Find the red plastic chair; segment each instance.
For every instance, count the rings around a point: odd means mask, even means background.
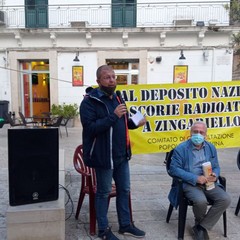
[[[90,235],[95,235],[96,233],[96,218],[95,205],[96,183],[96,177],[95,170],[92,168],[88,167],[84,164],[83,157],[83,152],[82,145],[79,145],[75,150],[73,160],[74,166],[77,172],[81,174],[81,186],[79,198],[75,217],[77,220],[79,215],[85,195],[86,194],[90,195],[89,196],[89,209],[90,229]],[[110,203],[110,198],[115,197],[116,197],[116,187],[114,183],[112,186],[112,190],[109,196],[109,200],[108,203]],[[132,220],[132,214],[131,199],[131,195],[129,195],[129,203],[131,222]]]

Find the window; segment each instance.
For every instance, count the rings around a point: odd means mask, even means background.
[[[25,27],[28,28],[47,28],[48,26],[48,0],[25,0]]]
[[[120,85],[138,84],[139,66],[139,60],[137,59],[107,59],[106,61],[108,65],[112,66],[112,67],[114,70],[117,77],[117,84]]]
[[[112,27],[136,27],[136,0],[112,0]]]

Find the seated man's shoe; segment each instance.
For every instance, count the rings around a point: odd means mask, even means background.
[[[112,232],[110,227],[109,227],[103,231],[99,231],[98,236],[100,238],[104,240],[118,240],[120,239],[116,237]]]
[[[120,227],[119,232],[119,234],[127,235],[132,236],[138,238],[142,238],[144,237],[146,233],[145,232],[141,230],[136,227],[135,226],[132,222],[130,225],[124,227]]]
[[[204,232],[204,238],[205,240],[209,240],[209,236],[207,230],[203,227],[201,226]]]
[[[200,225],[195,225],[192,230],[193,230],[194,235],[195,239],[196,240],[209,240],[209,236],[208,235],[207,230]]]

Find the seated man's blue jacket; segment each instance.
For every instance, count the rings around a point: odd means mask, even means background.
[[[193,165],[193,151],[194,145],[193,145],[191,140],[190,139],[178,145],[174,150],[171,160],[170,168],[169,171],[170,175],[178,178],[183,180],[183,183],[187,183],[193,185],[194,187],[197,183],[197,179],[198,177],[196,174],[192,173]],[[217,153],[215,146],[209,142],[205,141],[204,142],[204,149],[205,153],[206,161],[210,161],[212,165],[212,171],[216,174],[217,178],[219,177],[220,173],[220,169],[218,160]],[[178,196],[178,181],[173,181],[172,187],[168,196],[170,202],[176,209],[179,201]]]

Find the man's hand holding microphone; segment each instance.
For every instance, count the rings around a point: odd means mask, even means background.
[[[120,104],[115,108],[114,113],[120,118],[125,114],[127,113],[127,108],[125,104],[122,103]]]
[[[120,101],[120,103],[116,108],[114,111],[115,114],[120,118],[125,114],[127,114],[127,108],[125,102],[122,97],[121,94],[122,93],[118,90],[117,89],[116,94],[117,96]],[[139,127],[145,125],[146,121],[146,117],[144,115],[143,118],[138,122],[137,126]]]

